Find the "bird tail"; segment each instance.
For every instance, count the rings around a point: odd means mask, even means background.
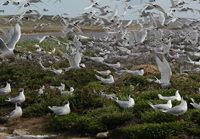
[[[101,77],[97,75],[95,75],[98,80],[102,80],[102,77]]]
[[[154,106],[149,100],[148,104],[156,111],[158,111],[158,109],[154,107]]]
[[[168,112],[165,110],[161,109],[162,112]]]
[[[52,110],[52,109],[49,105],[48,108]]]
[[[163,99],[163,96],[160,94],[158,94],[159,99]]]

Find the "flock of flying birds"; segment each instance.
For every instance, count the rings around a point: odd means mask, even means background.
[[[82,45],[81,40],[90,38],[83,35],[75,35],[73,41],[66,43],[59,41],[56,37],[48,35],[41,38],[39,38],[39,43],[33,46],[39,48],[34,52],[28,52],[28,55],[24,56],[14,55],[17,53],[22,53],[15,49],[15,45],[19,41],[21,34],[21,29],[20,24],[23,25],[22,20],[28,14],[35,12],[40,20],[43,16],[36,10],[27,10],[19,14],[25,7],[34,5],[40,2],[45,3],[41,0],[28,0],[28,3],[23,4],[12,0],[0,4],[1,7],[12,3],[15,5],[20,5],[19,8],[13,17],[6,21],[6,23],[17,22],[14,29],[11,24],[9,32],[2,29],[0,29],[6,36],[9,41],[5,42],[0,38],[0,45],[2,64],[9,58],[24,59],[32,60],[32,54],[37,53],[41,55],[38,63],[43,69],[51,71],[59,75],[72,70],[77,70],[86,69],[85,63],[81,63],[81,58],[90,59],[95,62],[107,66],[109,70],[114,68],[115,72],[111,72],[111,70],[99,71],[95,70],[98,75],[94,76],[103,83],[109,85],[114,83],[114,75],[120,76],[126,73],[130,73],[134,76],[143,76],[146,71],[142,68],[133,71],[122,67],[121,62],[114,63],[107,63],[106,60],[113,59],[118,59],[118,61],[126,61],[132,57],[135,61],[139,57],[144,57],[151,54],[155,56],[154,60],[158,67],[161,73],[161,79],[148,79],[149,82],[154,82],[159,84],[164,88],[168,88],[171,84],[170,79],[172,75],[171,64],[176,60],[184,57],[185,59],[182,64],[188,63],[191,64],[191,69],[185,72],[181,69],[180,74],[187,74],[189,72],[200,73],[200,68],[193,68],[194,65],[200,66],[200,61],[193,61],[192,58],[200,58],[199,35],[199,26],[200,24],[198,19],[188,19],[185,23],[179,18],[174,16],[174,12],[198,12],[195,14],[200,14],[200,10],[187,7],[184,7],[188,4],[182,0],[175,1],[171,0],[165,2],[171,2],[170,12],[168,13],[160,6],[156,4],[155,0],[151,0],[141,9],[136,9],[141,19],[136,21],[130,20],[126,25],[120,19],[121,16],[125,16],[128,10],[133,10],[135,7],[128,5],[130,0],[122,1],[125,6],[124,9],[123,15],[118,16],[118,6],[117,4],[113,10],[105,10],[111,7],[107,5],[100,7],[99,4],[100,0],[95,1],[91,0],[91,4],[84,10],[95,9],[94,11],[81,13],[81,16],[74,18],[70,21],[65,19],[62,15],[66,15],[69,13],[65,13],[61,15],[55,15],[52,20],[58,19],[59,18],[63,28],[62,32],[65,36],[74,32],[74,27],[82,34],[80,24],[84,25],[88,24],[92,26],[99,25],[104,29],[106,34],[103,38],[95,38],[86,45]],[[187,103],[183,96],[182,98],[177,90],[174,96],[163,96],[159,93],[158,97],[163,100],[168,100],[167,104],[154,104],[149,102],[150,106],[157,111],[158,110],[172,114],[176,116],[183,114],[187,111]],[[14,103],[16,108],[7,116],[14,120],[22,116],[22,108],[16,104],[22,104],[25,100],[24,90],[21,87],[19,96],[5,100]],[[45,55],[51,55],[54,59],[55,63],[66,59],[69,61],[70,67],[58,69],[51,67],[44,67],[42,57]],[[115,93],[107,95],[105,90],[100,92],[100,95],[106,98],[117,102],[121,108],[125,109],[134,106],[135,103],[132,95],[129,95],[129,100],[127,101],[118,100]],[[57,42],[61,47],[65,46],[72,53],[64,53],[62,49],[58,50],[54,48],[51,52],[47,52],[39,47],[39,44],[46,39],[51,39]],[[58,106],[48,107],[58,115],[66,115],[70,113],[69,101],[63,101],[64,106],[56,107]],[[74,88],[70,87],[70,91],[65,91],[65,85],[61,83],[61,86],[52,86],[49,88],[53,89],[58,88],[61,92],[61,94],[73,94]],[[11,92],[11,86],[9,80],[5,87],[0,89],[0,95],[6,95]],[[173,31],[168,28],[171,23],[176,23],[181,30],[177,31]],[[141,31],[132,31],[128,30],[128,26],[134,26],[137,25],[141,25]],[[94,51],[98,50],[99,54],[95,53],[95,57],[83,55],[85,51]],[[200,104],[196,103],[194,99],[191,98],[192,102],[191,104],[196,108],[200,108]],[[174,100],[181,101],[181,104],[173,107],[171,102]],[[43,85],[38,92],[38,96],[42,95],[45,88]],[[56,50],[64,57],[55,56],[54,54]],[[158,12],[150,12],[153,8]],[[104,78],[101,76],[108,76],[108,78]],[[156,13],[159,17],[154,17]],[[158,58],[162,56],[162,60]],[[131,86],[133,90],[135,88]]]

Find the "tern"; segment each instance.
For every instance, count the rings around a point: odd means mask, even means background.
[[[114,83],[114,79],[112,75],[109,75],[109,78],[106,79],[101,77],[97,75],[95,75],[98,80],[100,80],[105,84],[113,84]]]
[[[130,73],[136,76],[143,76],[144,74],[144,68],[140,68],[139,70],[135,70],[133,71],[126,69],[126,72]]]
[[[76,54],[74,58],[70,56],[66,53],[61,52],[63,51],[58,50],[63,56],[67,58],[70,64],[70,67],[66,68],[65,71],[69,71],[73,69],[86,69],[84,64],[80,64],[81,59],[81,55],[78,49],[76,50]]]
[[[125,109],[131,107],[133,107],[135,104],[135,102],[133,98],[133,95],[129,95],[129,101],[124,101],[118,100],[117,96],[116,98],[117,100],[116,101],[119,105],[121,108]]]
[[[163,88],[167,88],[168,87],[171,85],[170,80],[172,73],[171,69],[168,62],[167,61],[163,55],[163,62],[161,62],[161,61],[156,55],[156,62],[159,69],[161,73],[161,75],[160,84],[161,84]]]
[[[59,107],[55,106],[52,107],[48,106],[48,108],[52,110],[55,114],[60,115],[66,115],[70,113],[69,101],[67,100],[66,100],[62,103],[65,104],[63,107]]]

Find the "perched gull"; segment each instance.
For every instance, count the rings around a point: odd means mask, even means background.
[[[55,114],[60,115],[66,115],[70,113],[69,101],[67,100],[66,100],[62,103],[65,104],[63,107],[59,107],[55,106],[52,107],[48,106],[48,108],[52,110]]]
[[[18,103],[16,104],[20,104],[24,102],[25,100],[24,89],[22,88],[21,87],[19,91],[21,91],[19,95],[20,96],[18,96],[14,98],[9,98],[8,100],[4,100],[10,102],[11,102],[15,104]]]
[[[0,89],[0,95],[6,95],[11,92],[11,87],[9,82],[7,82],[5,87]]]
[[[162,112],[166,112],[179,117],[179,122],[180,120],[179,114],[180,115],[184,114],[187,110],[188,109],[186,99],[185,101],[183,97],[182,96],[181,103],[181,104],[172,108],[165,110],[161,110]],[[177,117],[176,120],[177,122]]]
[[[20,118],[22,115],[22,111],[21,107],[17,106],[17,102],[15,105],[15,110],[12,111],[7,117],[8,117],[14,121],[15,119],[17,122],[17,118]],[[13,123],[13,125],[16,125],[18,123]]]
[[[181,97],[179,93],[179,90],[177,90],[175,94],[175,96],[163,96],[160,94],[158,94],[158,97],[163,100],[174,100],[181,101]]]
[[[191,99],[192,103],[189,103],[195,108],[200,109],[200,103],[196,103],[194,99],[192,97]]]
[[[154,104],[150,102],[147,103],[156,111],[163,109],[167,109],[172,108],[172,105],[171,100],[168,100],[167,104]]]

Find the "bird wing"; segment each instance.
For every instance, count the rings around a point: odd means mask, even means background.
[[[112,20],[114,16],[118,13],[118,6],[117,4],[111,15],[107,17],[108,20]]]
[[[61,52],[63,51],[58,50],[63,56],[67,58],[70,64],[70,66],[72,66],[76,65],[75,60],[70,56],[66,53]]]
[[[164,83],[169,82],[172,74],[172,72],[168,62],[167,61],[163,55],[163,64],[164,66],[162,71],[161,72],[161,83]]]
[[[10,41],[9,40],[8,48],[11,49],[15,49],[15,46],[16,44],[19,40],[21,36],[21,29],[19,24],[17,23],[15,26],[14,34],[13,35]]]
[[[0,37],[0,51],[3,53],[9,51],[8,47],[6,45],[2,39]]]
[[[159,20],[161,25],[164,25],[165,19],[164,13],[160,11],[159,14]]]
[[[185,109],[181,106],[176,106],[172,108],[165,111],[167,112],[174,115],[179,114],[183,112],[184,112]]]

